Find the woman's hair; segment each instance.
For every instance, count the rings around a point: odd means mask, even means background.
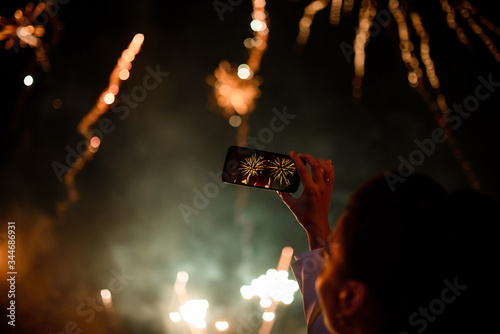
[[[451,315],[458,314],[469,301],[467,288],[472,284],[471,267],[475,262],[477,233],[468,227],[477,218],[484,216],[485,209],[479,207],[488,205],[482,195],[467,191],[448,194],[445,189],[427,177],[416,173],[406,177],[393,172],[405,180],[392,191],[383,174],[368,181],[355,192],[347,205],[344,220],[343,236],[347,279],[354,279],[364,282],[370,291],[382,304],[385,323],[385,332],[430,333],[460,323],[462,319],[456,319]],[[449,284],[457,286],[454,291],[450,289]],[[451,290],[443,295],[443,289]],[[446,301],[440,300],[446,295]]]

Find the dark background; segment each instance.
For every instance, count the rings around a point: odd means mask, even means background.
[[[191,298],[206,298],[210,303],[207,318],[209,332],[214,332],[212,322],[222,317],[230,321],[233,333],[254,333],[260,326],[258,301],[242,301],[239,288],[277,265],[282,247],[292,246],[297,254],[308,249],[305,233],[275,193],[259,189],[243,190],[235,186],[221,187],[187,223],[179,209],[179,204],[194,207],[196,193],[215,181],[211,175],[220,173],[227,147],[236,144],[236,130],[208,103],[212,90],[205,80],[223,59],[235,64],[246,62],[248,54],[242,42],[253,35],[249,27],[252,1],[243,1],[219,17],[212,1],[86,1],[72,0],[61,3],[42,40],[49,45],[50,71],[44,71],[34,60],[34,49],[1,50],[1,128],[2,152],[0,184],[1,243],[6,246],[7,221],[16,221],[17,308],[15,332],[60,333],[72,321],[86,333],[113,333],[113,315],[95,311],[95,319],[77,312],[79,306],[95,297],[119,273],[128,277],[120,291],[112,295],[118,326],[123,333],[188,333],[188,328],[169,321],[168,312],[177,311],[173,286],[178,271],[189,272],[187,289]],[[336,175],[331,214],[332,227],[350,195],[366,178],[399,166],[399,155],[407,159],[417,147],[414,141],[429,138],[437,125],[432,112],[408,84],[406,69],[401,60],[396,26],[392,19],[379,33],[373,34],[367,49],[365,80],[361,102],[354,104],[351,94],[353,63],[341,50],[341,43],[353,44],[359,4],[356,0],[352,17],[343,17],[338,28],[328,22],[329,6],[315,16],[309,39],[301,53],[293,51],[299,22],[308,1],[280,1],[269,1],[266,7],[270,18],[269,43],[258,74],[262,77],[261,94],[249,119],[250,136],[258,136],[261,129],[268,128],[275,108],[296,116],[264,146],[266,150],[283,153],[293,150],[332,160]],[[75,127],[93,107],[119,57],[137,32],[145,35],[144,45],[132,64],[131,77],[123,83],[118,97],[141,85],[149,67],[170,73],[126,118],[107,112],[116,128],[105,136],[98,151],[75,178],[80,198],[59,216],[56,207],[67,195],[65,185],[58,180],[51,163],[65,161],[68,145],[73,148],[82,140]],[[479,76],[500,82],[499,64],[462,20],[458,20],[475,47],[468,50],[448,27],[438,1],[412,1],[430,36],[431,55],[449,107],[475,94]],[[499,94],[496,90],[453,132],[486,194],[499,199]],[[428,174],[450,191],[471,187],[449,144],[441,143],[415,171]],[[289,306],[279,306],[273,333],[305,333],[300,293],[294,302]],[[491,1],[472,1],[475,6],[494,23],[499,23]],[[27,2],[2,2],[0,16],[11,18],[15,10]],[[21,81],[29,73],[35,78],[32,87],[25,87]],[[247,195],[241,214],[235,217],[236,203]],[[6,247],[2,246],[2,278],[6,274]],[[52,104],[59,97],[63,107],[55,110]],[[7,298],[1,291],[2,307]],[[385,0],[378,7],[387,10]],[[3,278],[2,291],[8,290]],[[491,35],[496,46],[499,38]]]

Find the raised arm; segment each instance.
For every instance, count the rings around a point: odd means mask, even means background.
[[[295,164],[298,174],[303,185],[303,191],[299,198],[294,198],[291,194],[283,192],[278,192],[281,198],[307,233],[310,250],[322,247],[326,244],[331,231],[328,218],[334,181],[334,171],[331,160],[325,161],[322,159],[317,159],[308,154],[297,154],[292,151],[289,156]],[[310,166],[311,174],[301,159],[301,158]]]

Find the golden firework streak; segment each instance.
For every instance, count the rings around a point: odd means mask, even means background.
[[[269,33],[269,22],[265,7],[266,2],[263,0],[253,0],[253,8],[251,26],[253,33],[253,38],[247,38],[244,44],[249,51],[249,55],[246,64],[241,64],[238,68],[232,67],[230,63],[224,60],[220,62],[219,66],[214,72],[214,74],[207,77],[207,83],[212,86],[214,103],[216,109],[221,109],[223,116],[230,119],[233,115],[242,122],[238,125],[232,125],[238,128],[236,140],[237,145],[246,146],[247,139],[249,131],[248,120],[249,116],[255,108],[255,102],[261,93],[259,87],[262,81],[260,77],[256,76],[260,68],[260,65],[263,55],[267,48]]]
[[[123,51],[116,64],[109,78],[109,84],[102,92],[93,108],[83,118],[77,127],[78,132],[85,137],[87,144],[84,151],[64,175],[64,182],[67,187],[68,195],[67,199],[59,203],[57,209],[59,214],[62,214],[70,204],[78,200],[79,195],[75,185],[75,177],[83,168],[87,161],[91,159],[99,147],[100,139],[96,138],[90,126],[97,122],[102,115],[106,112],[114,101],[122,82],[128,79],[133,60],[140,50],[144,40],[144,34],[136,34],[127,48]]]
[[[429,36],[423,26],[420,15],[412,9],[410,3],[406,1],[402,4],[397,0],[388,0],[388,7],[396,22],[402,61],[407,69],[407,77],[409,84],[427,104],[434,115],[438,124],[447,135],[447,140],[450,145],[455,156],[473,188],[479,189],[480,185],[477,177],[471,167],[471,163],[465,158],[461,147],[453,133],[444,120],[443,116],[448,110],[446,99],[440,89],[440,83],[436,74],[434,62],[430,56]],[[446,22],[449,28],[454,30],[459,41],[465,45],[468,49],[472,49],[472,42],[466,35],[465,30],[457,23],[455,12],[459,12],[471,30],[484,44],[496,61],[500,63],[500,53],[490,37],[486,34],[487,30],[500,37],[500,29],[483,15],[468,1],[440,0],[441,7],[446,16]],[[363,80],[365,73],[365,47],[370,34],[370,28],[377,10],[377,3],[373,0],[359,0],[359,24],[353,46],[355,54],[354,65],[354,77],[352,81],[352,94],[355,102],[361,97]],[[338,25],[340,18],[340,12],[345,15],[349,15],[353,8],[354,0],[314,0],[305,7],[304,14],[299,23],[299,32],[297,36],[297,45],[302,48],[309,36],[311,24],[316,13],[324,8],[330,3],[330,21],[332,25]],[[420,60],[414,52],[414,46],[411,41],[408,20],[416,33],[420,49]],[[422,69],[420,61],[425,67],[425,73]],[[426,82],[430,84],[431,92],[427,87]]]
[[[222,60],[213,75],[209,75],[206,80],[213,89],[213,93],[209,97],[209,105],[211,109],[221,110],[224,117],[228,118],[229,122],[233,127],[237,127],[236,142],[237,146],[247,146],[249,130],[248,120],[255,107],[255,103],[261,93],[259,87],[262,81],[260,77],[256,76],[260,68],[260,64],[264,53],[267,49],[269,33],[269,19],[265,8],[266,0],[252,0],[253,8],[251,26],[254,37],[245,39],[244,44],[249,53],[246,65],[241,63],[241,69],[232,67],[230,63]],[[242,248],[245,256],[251,254],[251,245],[249,241],[253,231],[252,222],[243,216],[243,211],[248,199],[248,193],[244,186],[240,188],[235,205],[235,220],[245,228],[242,234]]]

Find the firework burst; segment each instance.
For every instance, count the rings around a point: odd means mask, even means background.
[[[44,2],[41,2],[35,7],[33,3],[28,3],[23,11],[22,9],[18,9],[14,14],[12,20],[9,20],[4,17],[0,17],[0,40],[6,40],[4,47],[7,50],[15,47],[16,43],[23,48],[27,45],[34,48],[40,47],[42,43],[40,37],[45,36],[45,28],[41,25],[36,25],[35,23],[39,15],[42,14],[46,6]]]
[[[276,158],[271,164],[270,169],[272,170],[271,175],[272,178],[279,180],[281,186],[284,180],[286,185],[290,185],[289,177],[292,176],[295,170],[295,167],[290,159],[286,158]]]
[[[0,41],[4,41],[4,49],[7,50],[13,49],[15,53],[19,52],[19,47],[24,48],[28,46],[35,50],[36,60],[45,72],[49,71],[51,67],[48,56],[48,51],[50,42],[43,42],[42,37],[53,42],[59,40],[59,35],[62,27],[56,14],[58,9],[54,7],[55,1],[48,1],[42,0],[35,4],[31,2],[26,5],[24,9],[18,9],[13,13],[12,20],[0,15]],[[49,23],[51,24],[52,29],[44,27]],[[47,36],[48,34],[53,36]]]
[[[251,176],[256,176],[260,173],[265,169],[265,161],[263,157],[262,156],[258,156],[254,153],[253,155],[249,157],[244,159],[244,161],[241,161],[241,167],[239,168],[247,178],[247,183]]]

